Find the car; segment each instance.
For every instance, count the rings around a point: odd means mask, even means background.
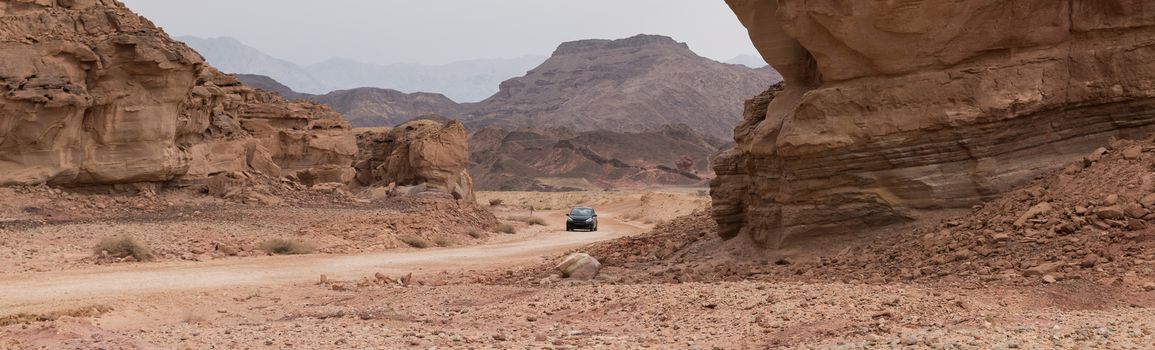
[[[567,214],[566,231],[573,231],[577,229],[586,229],[592,231],[598,231],[598,221],[596,211],[592,208],[580,207],[578,208],[574,208]]]

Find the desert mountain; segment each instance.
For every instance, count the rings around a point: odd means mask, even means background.
[[[495,126],[510,130],[528,127],[565,127],[579,132],[607,129],[629,132],[647,132],[660,131],[663,125],[685,124],[706,135],[729,138],[735,124],[741,120],[743,100],[760,92],[777,81],[778,77],[770,68],[758,69],[720,63],[697,55],[685,44],[664,36],[641,35],[617,40],[587,40],[564,43],[543,63],[524,76],[503,82],[497,94],[471,107],[462,118],[472,128]]]
[[[531,55],[507,59],[483,59],[463,61],[440,65],[404,64],[381,65],[364,63],[345,59],[335,59],[306,67],[310,74],[336,89],[353,89],[363,87],[374,87],[395,89],[406,92],[432,92],[441,93],[456,101],[465,102],[474,102],[487,98],[495,93],[499,84],[504,80],[521,75],[536,65],[541,63],[544,57]]]
[[[601,130],[597,131],[575,132],[566,128],[506,130],[494,127],[485,127],[474,133],[470,141],[471,153],[470,173],[474,174],[478,188],[492,190],[535,190],[540,191],[577,190],[656,185],[703,185],[714,176],[708,161],[724,146],[720,140],[701,136],[686,125],[663,126],[659,131],[634,133]]]
[[[322,95],[299,93],[267,76],[237,74],[237,78],[246,85],[273,92],[288,99],[307,99],[330,106],[339,112],[355,127],[367,127],[394,126],[418,117],[432,114],[446,116],[457,115],[462,106],[441,94],[429,93],[404,93],[396,90],[373,88],[361,88],[335,91]]]
[[[462,106],[442,94],[430,93],[405,93],[390,89],[368,88],[335,91],[327,94],[313,97],[315,101],[332,107],[339,111],[356,127],[395,126],[417,117],[431,114],[442,115],[456,115]]]
[[[463,61],[440,65],[402,64],[378,65],[343,59],[334,59],[308,66],[301,66],[285,60],[273,57],[232,38],[205,39],[187,36],[177,38],[201,53],[209,63],[228,73],[260,75],[268,76],[290,87],[295,91],[313,94],[323,94],[335,90],[343,90],[371,87],[394,89],[405,92],[435,92],[442,93],[457,101],[479,101],[494,94],[501,81],[524,74],[529,69],[542,62],[544,57],[531,55],[507,59],[483,59]]]
[[[310,93],[324,93],[332,90],[331,86],[318,80],[309,72],[292,62],[274,57],[230,37],[210,38],[202,38],[191,36],[179,36],[175,38],[185,43],[203,56],[208,63],[227,73],[259,75],[271,77],[281,84],[292,87],[294,91]]]
[[[753,55],[747,54],[743,54],[735,57],[729,60],[725,61],[725,63],[730,64],[734,64],[743,65],[752,68],[762,68],[768,65],[763,58]]]

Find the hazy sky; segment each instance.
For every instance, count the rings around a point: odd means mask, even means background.
[[[549,55],[560,42],[591,38],[616,39],[641,33],[667,35],[688,44],[700,55],[724,61],[740,54],[751,54],[755,52],[745,32],[723,0],[310,0],[121,0],[131,8],[152,20],[172,35],[189,35],[203,37],[234,37],[271,55],[301,64],[310,64],[338,57],[374,63],[414,63],[437,64],[477,58],[508,58],[531,54]]]

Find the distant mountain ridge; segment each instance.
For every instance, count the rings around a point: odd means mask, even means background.
[[[355,127],[393,126],[418,117],[434,114],[445,116],[453,116],[459,114],[462,106],[442,94],[430,93],[406,93],[391,89],[371,88],[361,88],[335,91],[322,95],[299,93],[269,77],[258,75],[236,74],[236,76],[243,84],[260,89],[274,92],[290,100],[305,99],[328,105],[340,113]]]
[[[302,66],[264,53],[235,39],[227,37],[208,39],[183,35],[177,38],[202,54],[206,60],[223,71],[230,73],[268,76],[295,91],[312,94],[325,94],[333,91],[372,87],[397,90],[409,93],[418,92],[432,92],[441,93],[458,102],[480,101],[495,93],[500,82],[523,74],[546,58],[532,55],[508,59],[478,59],[439,65],[401,64],[379,65],[338,58],[307,66]]]
[[[754,69],[740,65],[722,63],[697,55],[688,46],[669,37],[656,35],[640,35],[616,40],[582,40],[561,44],[549,59],[523,76],[502,82],[498,93],[483,101],[469,106],[461,117],[464,123],[474,129],[490,126],[511,130],[533,127],[561,127],[579,132],[608,129],[626,132],[657,132],[665,125],[685,124],[706,136],[729,139],[741,118],[745,100],[758,94],[781,80],[781,76],[769,68]]]

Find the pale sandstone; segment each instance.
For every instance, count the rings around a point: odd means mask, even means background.
[[[365,130],[357,134],[360,152],[355,165],[358,184],[366,186],[417,186],[451,194],[454,198],[475,202],[472,179],[466,170],[469,163],[469,155],[467,143],[468,134],[464,126],[458,121],[441,122],[436,120],[418,119],[384,131]]]
[[[253,171],[276,177],[319,169],[346,169],[335,180],[351,181],[356,142],[348,125],[335,111],[312,103],[290,103],[273,94],[242,86],[237,80],[208,66],[199,54],[171,38],[153,24],[112,0],[34,1],[0,0],[0,185],[48,183],[63,186],[77,186],[206,179],[211,174],[229,171]]]

